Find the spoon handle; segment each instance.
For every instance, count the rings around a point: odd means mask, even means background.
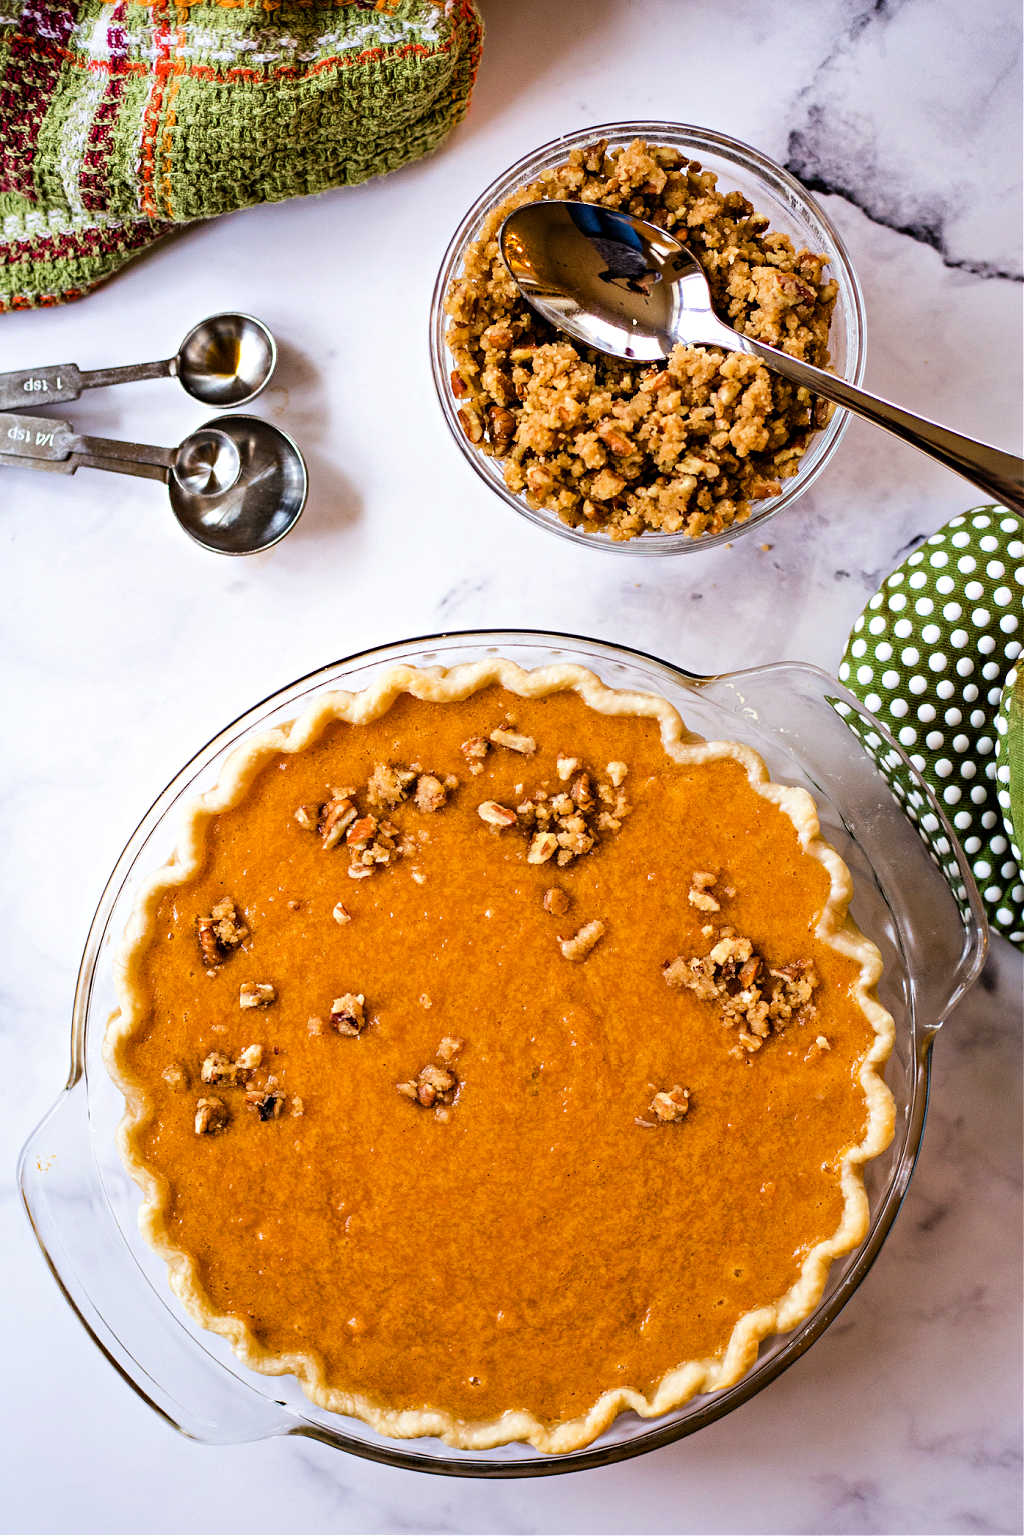
[[[177,450],[130,442],[76,434],[68,422],[48,417],[43,418],[3,412],[0,416],[0,448],[8,458],[34,462],[60,462],[74,455],[114,461],[122,465],[148,465],[169,471],[175,462]]]
[[[171,471],[167,466],[138,460],[108,458],[99,454],[82,452],[74,454],[72,474],[77,468],[90,468],[168,483]]]
[[[167,377],[176,377],[178,372],[178,359],[174,358],[139,364],[114,366],[109,368],[83,371],[80,376],[82,390],[141,381],[160,379]]]
[[[755,356],[796,385],[802,385],[882,427],[956,471],[999,502],[1024,515],[1024,459],[955,432],[859,388],[834,375],[739,333],[735,333],[738,346],[734,348]]]
[[[110,461],[128,472],[134,472],[127,466],[142,467],[148,466],[159,468],[166,473],[174,464],[178,450],[131,442],[81,435],[74,440],[75,451],[82,460],[88,458]],[[105,461],[95,467],[111,467]]]
[[[32,406],[63,403],[78,399],[84,390],[130,382],[162,378],[177,375],[177,357],[156,362],[82,371],[75,364],[57,365],[34,369],[0,373],[0,410],[12,410]]]
[[[146,463],[104,458],[99,455],[73,453],[61,460],[44,460],[0,452],[0,467],[20,468],[71,475],[81,468],[90,468],[167,482],[169,473],[166,468]]]

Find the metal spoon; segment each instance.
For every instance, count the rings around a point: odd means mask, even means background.
[[[1024,513],[1024,460],[915,415],[822,370],[732,329],[716,315],[706,276],[693,253],[668,232],[651,223],[591,204],[551,199],[523,205],[507,216],[498,235],[502,256],[528,303],[545,319],[587,346],[620,358],[662,362],[676,345],[707,345],[752,355],[786,378],[874,422],[942,462],[1009,507]]]
[[[260,393],[274,373],[278,353],[273,336],[262,322],[245,314],[225,313],[206,319],[188,333],[175,357],[157,362],[85,371],[72,364],[0,374],[0,409],[14,409],[73,401],[86,389],[137,381],[176,376],[190,396],[207,405],[223,408],[245,405]]]
[[[165,481],[168,485],[171,507],[178,522],[195,541],[215,552],[238,555],[267,550],[287,534],[298,519],[307,500],[308,480],[304,459],[292,439],[271,424],[249,415],[220,416],[186,438],[176,450],[75,434],[66,421],[0,413],[0,465],[71,474],[84,467]]]

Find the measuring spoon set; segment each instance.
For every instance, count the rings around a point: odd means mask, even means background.
[[[158,362],[85,371],[72,364],[0,374],[0,465],[71,475],[84,467],[163,481],[168,487],[171,510],[184,531],[206,548],[222,554],[248,554],[268,549],[291,530],[304,508],[309,479],[302,454],[289,435],[262,419],[244,414],[216,416],[174,449],[77,434],[67,421],[24,414],[30,407],[76,401],[86,389],[168,377],[177,378],[191,398],[222,410],[248,404],[266,387],[276,366],[278,348],[265,324],[244,314],[219,314],[190,330],[175,357]]]

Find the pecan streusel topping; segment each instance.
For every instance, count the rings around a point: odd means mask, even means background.
[[[697,256],[709,280],[717,311],[737,330],[820,366],[829,365],[828,336],[838,285],[825,275],[828,257],[795,247],[738,192],[720,190],[716,176],[671,147],[638,141],[612,149],[601,139],[517,190],[487,216],[446,296],[447,340],[455,365],[451,380],[462,430],[479,451],[502,460],[506,484],[536,508],[549,509],[570,525],[625,540],[648,530],[696,536],[719,532],[749,515],[753,501],[778,495],[784,480],[794,475],[813,435],[829,420],[830,406],[767,370],[756,358],[711,347],[676,347],[664,366],[616,359],[575,344],[539,317],[527,304],[501,258],[496,235],[505,216],[522,203],[546,197],[576,200],[621,210],[675,232]]]
[[[706,956],[678,957],[663,966],[663,977],[671,987],[689,989],[701,1000],[715,1003],[724,1024],[737,1028],[740,1054],[757,1052],[771,1035],[778,1033],[792,1022],[804,1023],[815,1017],[811,999],[820,982],[813,963],[803,960],[773,968],[756,952],[751,940],[727,926]]]
[[[229,955],[249,937],[249,931],[232,898],[226,896],[213,905],[209,916],[197,918],[197,939],[204,964],[211,970],[217,969]]]
[[[646,1128],[652,1128],[659,1124],[678,1123],[686,1117],[691,1107],[691,1097],[690,1090],[677,1083],[672,1088],[655,1092],[650,1102],[648,1113],[655,1118],[636,1117],[636,1124]]]

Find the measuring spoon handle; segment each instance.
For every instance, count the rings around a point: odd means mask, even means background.
[[[84,371],[72,364],[0,373],[0,410],[12,410],[36,405],[64,403],[78,399],[84,390],[131,382],[177,376],[177,357],[155,362]]]
[[[753,339],[737,334],[738,349],[752,354],[793,383],[801,385],[873,422],[949,467],[1006,506],[1024,515],[1024,459],[949,429],[857,387],[836,376]]]
[[[41,460],[0,452],[0,467],[29,469],[73,475],[79,468],[90,468],[159,481],[167,482],[169,471],[165,468],[147,463],[103,458],[99,455],[74,453],[62,460]]]
[[[0,449],[5,463],[21,463],[52,467],[74,458],[83,466],[87,460],[95,460],[94,468],[120,467],[125,473],[138,473],[141,468],[158,470],[165,479],[176,459],[176,450],[130,442],[78,435],[67,421],[46,417],[41,418],[12,413],[0,413]]]

